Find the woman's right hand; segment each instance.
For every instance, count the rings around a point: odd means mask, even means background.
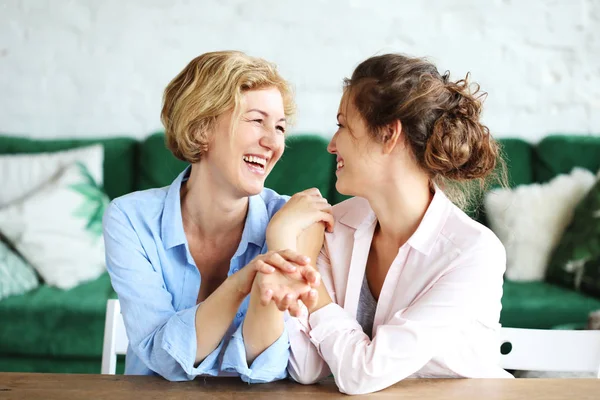
[[[285,274],[290,274],[298,272],[303,276],[308,285],[314,286],[318,285],[318,276],[315,276],[313,268],[303,268],[310,265],[310,258],[290,250],[281,250],[279,251],[271,251],[257,256],[252,261],[237,272],[228,277],[228,281],[232,284],[234,289],[242,298],[247,296],[250,292],[257,273],[271,274],[278,270]]]
[[[326,199],[322,197],[318,189],[312,188],[295,194],[290,199],[272,218],[268,225],[266,234],[267,242],[270,248],[288,248],[296,245],[296,241],[302,232],[313,224],[320,222],[324,223],[327,231],[332,233],[334,224],[334,219],[331,213],[331,206]]]

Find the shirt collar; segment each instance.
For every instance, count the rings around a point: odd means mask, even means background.
[[[188,179],[191,168],[189,165],[173,182],[169,188],[165,200],[161,224],[161,235],[166,248],[169,249],[179,245],[185,244],[187,240],[184,231],[181,210],[180,191],[182,183]],[[234,257],[241,255],[246,251],[249,242],[261,247],[264,245],[266,229],[269,221],[269,217],[266,205],[260,194],[249,197],[249,201],[248,210],[240,243]]]
[[[240,244],[234,256],[237,257],[245,253],[248,247],[248,243],[252,243],[261,248],[264,246],[267,226],[269,222],[269,217],[266,205],[262,198],[259,193],[259,195],[250,196],[247,214]]]
[[[416,250],[428,256],[445,224],[451,209],[452,204],[443,192],[436,184],[434,187],[435,191],[434,196],[426,212],[417,229],[408,240],[407,243]]]
[[[181,211],[180,192],[182,183],[187,180],[192,166],[188,166],[184,171],[180,173],[170,186],[165,199],[161,223],[161,235],[164,243],[167,249],[186,243],[186,238],[184,230]]]
[[[425,255],[429,254],[445,224],[452,207],[452,203],[438,186],[434,185],[435,194],[432,200],[428,207],[426,212],[417,229],[407,241],[408,245]],[[355,237],[357,238],[368,232],[373,232],[369,229],[376,223],[376,216],[366,199],[360,199],[361,201],[356,202],[353,209],[340,217],[340,222],[356,230]]]

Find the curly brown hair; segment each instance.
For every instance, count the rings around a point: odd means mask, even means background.
[[[481,192],[494,180],[505,186],[506,178],[506,168],[499,143],[493,139],[487,127],[480,122],[480,115],[485,94],[480,91],[479,85],[469,83],[469,75],[455,82],[451,81],[447,72],[442,76],[432,63],[422,58],[413,58],[398,54],[387,54],[369,58],[358,65],[350,79],[344,79],[344,87],[367,126],[371,137],[380,143],[387,140],[382,128],[399,119],[402,125],[402,136],[409,146],[417,162],[428,174],[433,182],[439,185],[455,203],[462,207],[467,207],[476,196],[476,191]]]

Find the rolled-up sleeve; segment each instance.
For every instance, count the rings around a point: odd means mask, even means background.
[[[287,329],[285,327],[281,336],[270,346],[266,349],[248,366],[243,336],[243,322],[234,333],[225,351],[222,364],[222,370],[229,372],[237,372],[243,381],[249,383],[266,383],[287,378],[287,368],[289,356],[289,341]]]
[[[195,317],[197,306],[176,312],[172,304],[172,296],[166,289],[162,274],[151,264],[127,215],[113,202],[106,211],[103,219],[104,237],[106,252],[106,263],[113,287],[119,298],[129,343],[132,350],[149,369],[169,380],[176,381],[190,380],[201,374],[218,375],[218,356],[223,346],[223,342],[198,365],[194,366],[197,346]]]

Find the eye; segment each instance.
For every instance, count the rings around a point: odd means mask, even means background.
[[[253,120],[252,121],[252,122],[256,122],[261,124],[263,123],[263,119],[255,119]]]
[[[282,126],[278,126],[275,128],[281,132],[281,133],[285,134],[285,130],[286,131],[284,127]]]

